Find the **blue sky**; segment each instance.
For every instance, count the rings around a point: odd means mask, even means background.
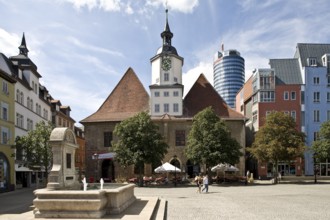
[[[0,52],[9,57],[17,54],[23,31],[25,35],[30,57],[38,67],[38,72],[42,75],[41,82],[50,92],[54,99],[59,99],[63,105],[69,105],[71,109],[71,116],[78,122],[95,112],[105,100],[129,67],[133,68],[148,92],[151,79],[150,58],[154,56],[162,42],[160,36],[165,24],[165,0],[4,0],[0,0]],[[171,43],[184,59],[183,80],[186,94],[201,72],[204,73],[210,82],[213,83],[212,58],[223,42],[225,49],[237,49],[245,59],[246,79],[250,76],[253,69],[268,67],[269,58],[292,58],[297,43],[330,43],[330,29],[328,23],[330,19],[330,1],[324,0],[303,1],[299,0],[168,0],[169,16],[169,24],[174,36]]]

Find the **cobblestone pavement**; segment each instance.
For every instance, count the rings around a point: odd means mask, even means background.
[[[234,186],[226,185],[213,185],[209,186],[209,193],[196,193],[197,188],[181,186],[177,187],[145,187],[135,187],[135,196],[157,196],[168,201],[167,220],[180,220],[186,219],[193,220],[201,219],[205,220],[209,219],[234,220],[260,220],[280,220],[284,219],[295,220],[309,220],[313,219],[322,220],[326,220],[330,219],[330,211],[329,207],[330,201],[330,184],[280,184],[276,185],[251,185],[247,186],[241,185]]]

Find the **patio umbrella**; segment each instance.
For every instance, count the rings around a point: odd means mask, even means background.
[[[224,180],[225,178],[225,170],[228,166],[229,168],[229,166],[230,165],[221,163],[211,168],[211,171],[214,172],[218,172],[219,171],[224,172]]]
[[[211,168],[212,173],[213,172],[220,171],[225,171],[225,169],[230,165],[221,163]]]
[[[167,162],[165,163],[160,166],[154,169],[156,170],[153,170],[157,173],[161,173],[176,172],[180,172],[182,171],[178,168]]]
[[[231,171],[236,172],[240,170],[234,166],[230,165],[230,166],[225,168],[225,171]]]
[[[217,171],[221,171],[224,172],[224,181],[225,179],[225,172],[227,171],[231,171],[236,172],[240,170],[234,166],[227,164],[226,164],[221,163],[211,168],[212,173],[213,172]]]

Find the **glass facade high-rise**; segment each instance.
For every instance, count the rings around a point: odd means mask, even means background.
[[[244,84],[245,78],[245,65],[244,58],[241,57],[239,52],[235,50],[229,50],[225,51],[218,51],[215,56],[213,67],[214,79],[214,87],[216,90],[227,104],[229,106],[232,108],[235,108],[235,98],[237,93]]]

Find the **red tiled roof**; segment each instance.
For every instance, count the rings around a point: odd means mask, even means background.
[[[133,116],[138,113],[142,111],[149,111],[149,96],[144,87],[138,78],[136,74],[132,68],[129,68],[119,82],[98,110],[93,114],[82,120],[81,123],[95,122],[106,121],[121,121],[128,118]]]
[[[192,117],[207,107],[211,106],[217,115],[222,118],[236,118],[243,119],[244,117],[243,115],[230,108],[209,82],[203,74],[201,74],[195,83],[185,97],[183,101],[184,105],[184,110],[183,117]]]

